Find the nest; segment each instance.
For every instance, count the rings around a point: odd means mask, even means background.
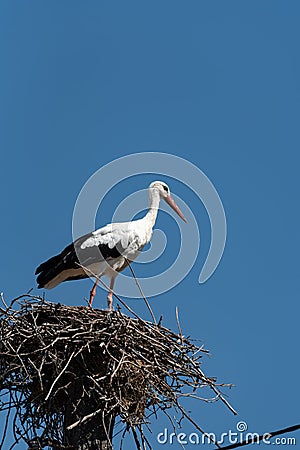
[[[209,387],[214,395],[204,401],[213,401],[220,399],[230,406],[220,393],[214,379],[205,376],[200,367],[200,358],[208,352],[187,338],[164,327],[138,318],[125,315],[119,310],[112,312],[84,307],[75,307],[49,303],[40,298],[28,295],[15,301],[8,307],[1,309],[0,382],[1,399],[0,410],[14,414],[12,425],[15,442],[23,440],[32,448],[82,448],[70,445],[72,433],[78,443],[84,434],[91,436],[99,426],[106,431],[107,438],[111,443],[113,426],[116,419],[123,425],[125,431],[132,431],[137,447],[148,441],[143,431],[149,422],[149,416],[162,410],[166,415],[169,409],[174,407],[180,415],[191,419],[180,404],[181,396],[197,396],[198,388]],[[5,436],[9,422],[7,418],[4,432]]]

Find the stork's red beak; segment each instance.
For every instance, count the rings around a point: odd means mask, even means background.
[[[169,194],[168,196],[164,198],[164,199],[175,212],[187,223],[187,220],[176,203],[175,202]]]

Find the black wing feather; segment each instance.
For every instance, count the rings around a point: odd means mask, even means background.
[[[111,248],[106,244],[101,244],[97,246],[87,247],[81,250],[81,246],[84,241],[93,236],[93,233],[88,233],[75,241],[69,245],[59,254],[42,263],[36,270],[38,288],[42,288],[53,279],[62,272],[66,270],[79,268],[78,263],[86,267],[92,264],[108,258],[115,258],[121,255],[123,249],[118,246]],[[88,275],[71,276],[71,277],[64,281],[84,278],[88,278]]]

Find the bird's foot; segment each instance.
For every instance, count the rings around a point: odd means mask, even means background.
[[[112,292],[110,292],[107,297],[108,312],[109,311],[113,310],[112,309],[112,307],[113,301]]]
[[[92,308],[92,305],[95,295],[92,295],[92,291],[90,291],[90,296],[88,304],[89,307]]]
[[[93,301],[96,294],[96,287],[94,286],[92,290],[90,292],[90,296],[88,304],[89,307],[92,308]]]
[[[95,296],[96,295],[96,291],[99,279],[98,281],[97,279],[93,287],[90,292],[90,296],[88,306],[92,308],[92,304]]]

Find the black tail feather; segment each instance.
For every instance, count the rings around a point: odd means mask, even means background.
[[[37,278],[38,288],[42,288],[48,283],[52,280],[63,271],[72,268],[78,268],[76,264],[78,261],[74,247],[74,244],[71,244],[63,250],[60,254],[55,256],[44,262],[37,268],[35,273],[39,274]]]
[[[36,270],[35,275],[39,274],[37,278],[38,288],[42,288],[62,272],[69,269],[78,269],[78,262],[77,251],[79,250],[81,243],[91,235],[90,233],[85,235],[78,239],[73,243],[69,245],[59,254],[40,264]]]
[[[80,264],[86,267],[109,258],[116,258],[122,254],[122,248],[119,249],[117,245],[111,248],[106,244],[100,244],[81,248],[81,244],[93,234],[90,233],[79,238],[73,243],[69,245],[59,254],[42,263],[36,270],[38,288],[42,288],[64,271],[71,269],[78,270],[74,273],[70,273],[68,279],[78,279],[88,277],[78,272],[79,266],[78,264],[80,259]],[[63,281],[67,281],[66,277]]]

